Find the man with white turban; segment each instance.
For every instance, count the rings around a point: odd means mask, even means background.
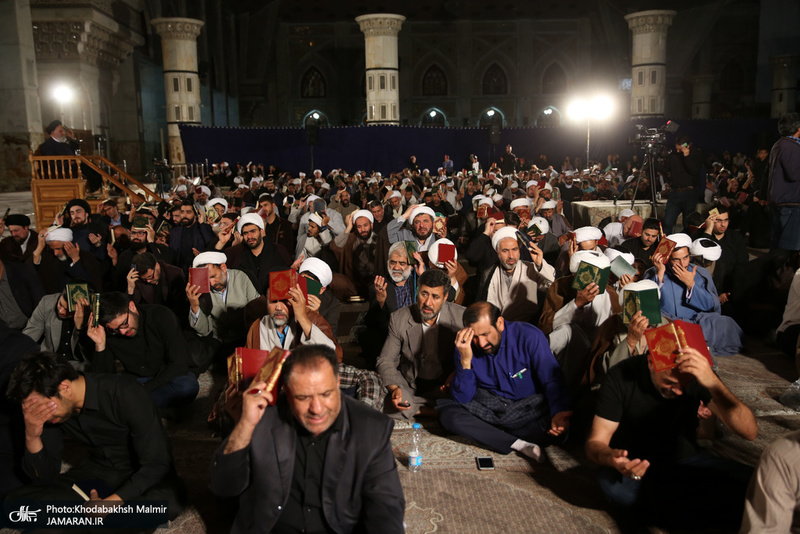
[[[506,320],[535,323],[539,313],[539,291],[545,292],[555,278],[555,269],[544,260],[542,251],[534,243],[529,248],[532,258],[531,262],[520,260],[520,245],[518,239],[518,230],[510,225],[493,232],[492,245],[497,257],[496,263],[489,274],[476,300],[485,300],[498,307]]]
[[[656,252],[653,257],[654,266],[645,273],[645,278],[657,282],[661,291],[660,299],[662,314],[670,320],[679,319],[695,323],[700,325],[711,353],[715,355],[731,355],[739,353],[742,347],[742,330],[731,317],[721,315],[721,305],[717,290],[710,274],[705,268],[691,263],[691,254],[692,240],[687,234],[677,233],[666,236],[676,244],[669,258],[664,258]]]
[[[416,246],[416,250],[421,253],[427,251],[430,246],[438,237],[433,231],[433,224],[435,217],[435,213],[431,208],[424,205],[415,205],[408,208],[404,214],[390,222],[387,226],[387,232],[390,243],[395,243],[399,241],[413,241]]]
[[[39,231],[38,244],[32,255],[32,259],[46,294],[58,293],[63,290],[68,282],[76,280],[87,281],[96,288],[102,287],[102,281],[100,268],[94,255],[89,252],[82,250],[75,244],[72,230],[60,227]]]
[[[567,234],[571,229],[570,225],[562,214],[557,212],[558,205],[556,201],[548,200],[541,204],[537,214],[547,220],[552,233],[559,239],[559,246],[563,245],[567,238]]]
[[[345,232],[337,236],[329,247],[338,260],[340,277],[334,277],[334,285],[332,289],[339,298],[347,298],[358,295],[365,299],[369,297],[369,292],[379,268],[377,264],[379,259],[376,253],[378,241],[378,237],[373,230],[374,216],[369,210],[362,209],[347,215]]]
[[[330,241],[335,236],[343,233],[346,227],[342,217],[336,210],[328,210],[326,202],[317,195],[309,195],[306,199],[305,203],[300,207],[293,207],[288,217],[287,217],[290,222],[298,225],[297,238],[297,243],[295,249],[295,259],[299,258],[305,248],[308,235],[309,222],[312,216],[316,214],[320,220],[325,222],[321,225],[317,224],[318,227],[326,227],[329,233]],[[319,247],[313,244],[309,246],[309,250],[314,250]],[[315,254],[311,254],[304,257],[310,257]]]

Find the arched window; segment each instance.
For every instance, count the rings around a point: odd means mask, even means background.
[[[443,127],[447,126],[447,121],[446,117],[442,111],[436,108],[430,108],[424,112],[421,118],[420,124],[421,126],[436,127]]]
[[[447,80],[445,75],[441,68],[436,65],[433,65],[425,72],[422,83],[422,92],[424,96],[447,96]]]
[[[556,108],[552,106],[548,106],[539,112],[535,122],[535,126],[561,126],[561,114]]]
[[[508,93],[508,85],[505,73],[499,65],[495,63],[490,66],[484,75],[482,84],[483,94],[486,95],[504,95]]]
[[[310,67],[303,76],[301,83],[301,98],[324,98],[326,95],[326,88],[325,81],[321,73],[314,67]]]
[[[545,71],[542,81],[542,93],[546,94],[561,93],[567,93],[567,79],[566,74],[561,66],[556,63],[552,63]]]
[[[744,73],[740,64],[734,60],[729,60],[723,67],[720,74],[720,88],[722,92],[742,92],[744,89]]]

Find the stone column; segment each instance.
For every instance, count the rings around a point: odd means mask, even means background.
[[[692,106],[691,115],[692,119],[711,119],[711,97],[714,77],[711,75],[696,75],[692,77],[693,90],[692,93]]]
[[[163,67],[167,110],[166,111],[169,141],[169,160],[170,164],[186,163],[179,130],[179,123],[191,123],[200,124],[200,86],[198,73],[197,44],[196,40],[204,24],[201,20],[184,18],[158,18],[151,21],[162,42]]]
[[[31,176],[31,171],[28,157],[31,149],[35,149],[43,140],[42,122],[37,87],[35,47],[32,31],[29,0],[18,0],[16,1],[0,2],[0,62],[3,66],[4,74],[0,82],[0,98],[3,104],[0,108],[0,174],[3,178],[0,182],[0,191],[28,189]]]
[[[632,56],[631,118],[663,116],[665,112],[666,60],[666,45],[667,31],[676,12],[668,10],[648,10],[634,13],[624,16],[633,33]]]
[[[800,64],[800,55],[796,54],[788,54],[784,55],[772,56],[770,59],[773,71],[773,77],[771,103],[771,117],[778,118],[785,113],[796,111],[796,98],[798,86],[798,76]]]
[[[365,49],[367,124],[391,124],[398,125],[400,121],[399,108],[398,52],[397,37],[405,17],[400,15],[381,13],[358,16],[356,20],[365,36]]]

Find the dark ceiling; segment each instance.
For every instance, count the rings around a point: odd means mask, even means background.
[[[623,15],[628,13],[650,9],[669,9],[678,10],[713,3],[705,0],[674,0],[665,6],[665,2],[645,0],[501,0],[497,2],[488,2],[484,0],[414,0],[392,1],[348,0],[226,0],[225,6],[240,14],[258,12],[276,2],[280,2],[280,20],[284,22],[304,23],[327,22],[334,20],[353,20],[357,16],[370,13],[394,13],[403,15],[410,21],[499,20],[528,19],[564,19],[584,17],[591,17],[598,13],[598,5],[602,4]]]

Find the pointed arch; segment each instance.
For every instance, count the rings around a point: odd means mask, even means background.
[[[310,66],[301,79],[301,98],[326,98],[326,84],[325,79],[321,72],[314,66]]]
[[[423,76],[422,83],[422,94],[425,96],[447,96],[448,84],[447,78],[443,70],[436,64],[432,64],[427,70]]]
[[[562,94],[568,91],[567,75],[563,67],[555,61],[546,68],[542,77],[542,94]]]
[[[487,69],[484,74],[482,81],[482,95],[504,95],[508,94],[508,80],[505,72],[498,63],[492,63]]]

